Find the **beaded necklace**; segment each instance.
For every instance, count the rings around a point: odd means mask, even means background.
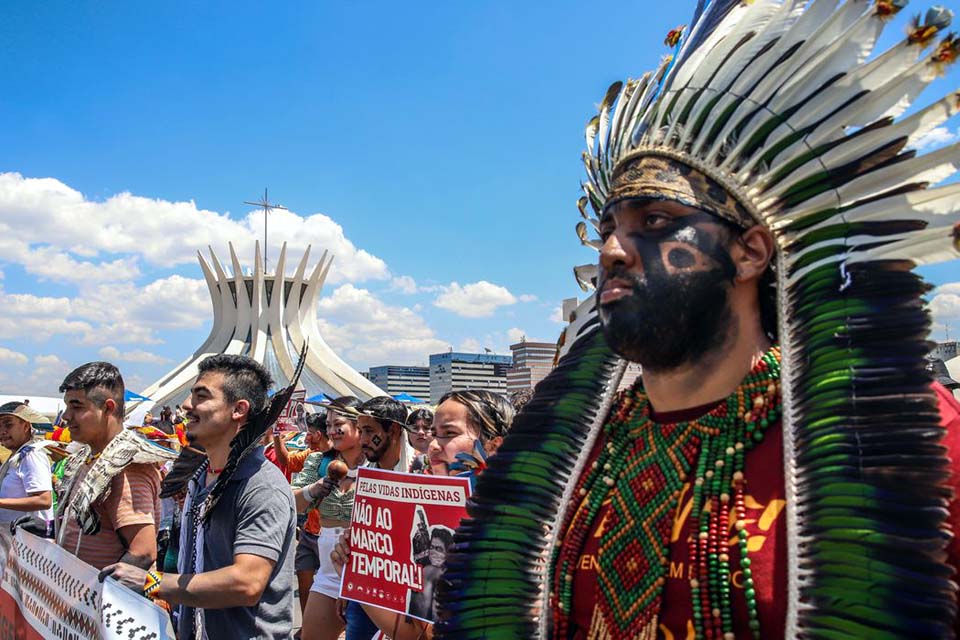
[[[763,439],[764,431],[780,417],[780,349],[772,347],[729,397],[695,420],[662,425],[651,420],[649,401],[639,384],[621,394],[603,428],[599,455],[577,484],[568,518],[561,530],[566,533],[553,558],[554,637],[569,638],[574,573],[587,538],[602,508],[609,503],[597,554],[599,596],[596,602],[610,637],[656,639],[660,606],[669,558],[669,543],[676,508],[686,482],[693,476],[693,501],[690,517],[690,561],[695,573],[690,581],[696,637],[717,640],[734,639],[730,580],[731,570],[727,543],[732,508],[751,632],[758,639],[760,630],[747,547],[744,495],[746,484],[743,474],[745,454]]]

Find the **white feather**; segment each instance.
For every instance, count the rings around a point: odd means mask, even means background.
[[[614,137],[611,145],[611,149],[608,155],[611,165],[615,164],[625,151],[629,143],[632,131],[635,124],[639,106],[643,95],[650,80],[652,74],[648,71],[636,84],[618,120],[614,125]]]
[[[956,215],[960,208],[960,182],[935,189],[926,189],[893,196],[879,200],[848,210],[799,232],[781,232],[788,242],[804,238],[809,234],[840,222],[852,223],[909,219],[936,226],[945,217]]]
[[[801,203],[783,214],[789,215],[801,212],[811,213],[838,206],[845,206],[867,198],[879,195],[907,184],[924,182],[934,185],[949,177],[960,168],[960,142],[930,153],[875,170],[852,180],[836,189],[822,193]],[[776,203],[774,199],[767,198],[758,205],[763,209],[772,209]]]
[[[789,121],[776,128],[766,139],[761,147],[754,151],[750,160],[741,166],[738,172],[745,173],[750,172],[762,158],[765,150],[773,148],[810,122],[818,110],[828,113],[856,95],[856,90],[852,88],[835,92],[834,96],[821,95],[812,100],[807,100],[812,93],[818,91],[830,78],[850,70],[850,60],[857,58],[859,53],[870,52],[885,23],[873,14],[866,14],[846,34],[824,49],[796,73],[791,88],[782,91],[766,106],[772,113],[781,114],[790,110],[797,104],[806,103]]]
[[[588,122],[585,128],[585,138],[587,153],[594,154],[595,150],[595,145],[597,134],[599,127],[599,115],[594,115]]]
[[[667,80],[669,86],[675,88],[685,87],[709,55],[711,64],[716,64],[721,61],[712,59],[712,52],[724,38],[736,28],[741,19],[751,8],[748,4],[742,3],[738,6],[733,8],[714,29],[712,33],[693,51],[688,51],[688,46],[697,38],[698,25],[694,25],[685,40],[685,44],[677,54],[677,59],[681,62],[671,73]]]
[[[788,60],[769,72],[748,97],[756,97],[756,101],[766,102],[769,97],[775,95],[793,79],[794,75],[809,59],[831,43],[856,21],[863,9],[863,0],[850,0],[828,18],[821,28],[816,30],[813,35],[804,41]],[[742,162],[741,154],[750,137],[745,135],[734,147],[720,165],[721,170],[730,171],[730,167]],[[750,113],[750,106],[745,104],[732,118],[735,124]],[[798,24],[809,16],[807,12],[798,20]],[[762,113],[753,117],[763,117]]]
[[[685,148],[689,139],[691,124],[695,123],[704,107],[718,93],[709,89],[725,89],[729,78],[740,69],[742,64],[752,55],[744,55],[749,50],[757,51],[759,47],[751,47],[766,24],[779,7],[768,0],[759,0],[745,8],[742,15],[730,31],[722,37],[695,70],[685,86],[694,90],[689,100],[697,100],[696,106],[685,100],[682,109],[690,109],[687,125],[680,133],[677,148]],[[706,92],[697,97],[696,92],[704,88]],[[736,55],[730,55],[736,47]],[[750,37],[745,43],[743,39]]]
[[[899,76],[895,77],[863,98],[819,124],[808,136],[807,143],[813,147],[843,135],[843,128],[865,126],[884,117],[897,117],[906,109],[936,76],[936,65],[928,58],[924,58]]]
[[[602,164],[607,172],[612,171],[615,162],[614,157],[619,144],[619,139],[622,134],[622,123],[623,115],[627,108],[629,102],[636,92],[637,81],[628,79],[624,84],[618,97],[615,102],[613,114],[611,118],[607,145],[602,160]]]
[[[752,38],[741,46],[734,57],[729,60],[710,82],[708,86],[724,92],[720,100],[708,111],[699,135],[692,148],[692,154],[699,155],[704,146],[714,140],[708,136],[717,118],[729,104],[731,97],[727,94],[735,80],[747,72],[747,68],[757,63],[758,53],[786,30],[790,9],[794,3],[785,2],[781,4],[771,3],[763,7],[764,11],[757,14],[749,27],[756,32]],[[702,118],[704,106],[697,110],[694,119]]]
[[[935,103],[907,118],[897,123],[856,136],[813,159],[796,169],[772,188],[763,192],[766,182],[775,172],[775,166],[755,183],[755,193],[763,193],[768,197],[779,197],[797,183],[823,170],[829,170],[863,157],[897,138],[906,137],[908,145],[916,141],[960,111],[960,103],[955,93]],[[777,162],[778,167],[790,161],[785,157],[783,163]],[[803,152],[808,149],[804,145]]]
[[[740,118],[758,105],[747,96],[753,86],[776,65],[779,59],[794,45],[809,36],[817,26],[816,21],[820,19],[825,20],[836,4],[835,0],[822,0],[811,5],[804,13],[805,2],[787,2],[779,20],[771,23],[769,40],[777,39],[776,43],[750,64],[731,87],[729,91],[732,100],[742,103],[749,103],[746,110],[737,109],[731,116],[712,142],[709,150],[703,157],[707,163],[713,164],[719,152],[727,146],[727,140]],[[722,111],[718,108],[715,112],[719,115]],[[725,103],[724,109],[730,105]]]
[[[609,87],[600,106],[599,114],[598,149],[598,155],[602,158],[606,151],[608,140],[610,117],[610,111],[613,105],[622,91],[624,86],[622,82],[616,82]]]
[[[960,224],[960,216],[955,214],[938,221],[939,224],[933,225],[900,241],[859,252],[849,258],[851,263],[875,260],[906,259],[913,261],[917,265],[928,265],[960,258],[960,253],[957,249],[954,234],[955,225]]]
[[[661,61],[656,72],[644,91],[637,109],[639,114],[634,123],[629,136],[631,144],[636,147],[650,139],[651,132],[650,128],[644,128],[653,119],[653,115],[659,103],[655,96],[661,81],[670,65],[671,57],[666,55]]]

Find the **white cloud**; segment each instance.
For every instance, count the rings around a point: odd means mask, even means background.
[[[519,328],[512,328],[507,330],[507,336],[512,344],[516,344],[526,337],[526,332]]]
[[[915,142],[913,146],[920,151],[927,151],[947,145],[960,139],[960,132],[950,130],[944,126],[939,126],[931,130]]]
[[[530,294],[522,294],[517,297],[518,301],[523,302],[534,302],[538,300],[537,296]]]
[[[412,294],[417,293],[418,289],[416,282],[412,277],[406,275],[402,276],[394,277],[391,282],[391,288],[406,294]]]
[[[461,352],[474,353],[478,353],[482,352],[483,348],[479,340],[472,338],[466,338],[458,346],[457,350]]]
[[[123,352],[112,346],[100,348],[99,355],[109,361],[134,362],[144,363],[163,364],[171,362],[170,359],[149,352],[144,350],[134,350]]]
[[[16,365],[25,365],[28,361],[28,357],[24,354],[4,347],[0,347],[0,363]]]
[[[434,332],[418,314],[409,308],[388,305],[367,290],[345,283],[320,300],[318,307],[318,322],[321,333],[332,348],[357,368],[361,370],[374,365],[426,362],[428,354],[447,350],[448,343],[437,338]]]
[[[58,390],[63,378],[74,368],[58,356],[53,354],[36,356],[33,360],[33,365],[27,378],[17,381],[18,389],[23,388],[26,395],[37,395],[56,396],[60,394]]]
[[[944,331],[949,324],[955,337],[960,331],[960,282],[942,284],[936,289],[934,297],[930,300],[929,307],[933,320],[935,329]]]
[[[80,337],[87,336],[94,328],[88,323],[80,321],[74,321],[56,317],[24,317],[0,316],[0,338],[8,339],[17,338],[26,338],[32,341],[44,342],[56,335],[70,335]]]
[[[87,283],[122,281],[139,277],[140,273],[136,258],[126,258],[98,263],[84,260],[77,260],[67,253],[49,245],[32,245],[8,235],[0,238],[0,260],[18,264],[27,272],[38,277],[42,281],[51,281],[82,284]],[[7,233],[11,231],[0,223],[0,229]],[[22,235],[18,229],[17,234]]]
[[[488,317],[493,315],[499,307],[515,304],[518,300],[509,290],[504,287],[483,280],[462,286],[453,281],[434,301],[434,305],[452,312],[463,317],[473,318]]]
[[[139,326],[148,332],[158,329],[196,328],[212,315],[210,296],[205,281],[198,279],[192,279],[175,274],[140,286],[129,283],[119,285],[101,285],[87,291],[72,303],[73,311],[81,317],[111,325],[127,325],[128,330],[137,332],[133,325]]]
[[[157,330],[196,328],[211,316],[210,298],[204,280],[186,278],[176,274],[139,286],[129,283],[102,284],[86,289],[77,297],[44,297],[31,294],[10,294],[0,289],[0,306],[4,311],[0,316],[0,338],[24,337],[39,341],[47,340],[56,335],[72,336],[82,344],[99,345],[124,343],[157,344],[163,342],[157,335]]]
[[[167,267],[194,263],[197,249],[213,246],[221,257],[228,256],[227,241],[232,241],[239,256],[253,256],[255,241],[262,237],[263,212],[255,210],[238,220],[216,212],[197,208],[194,202],[172,202],[120,193],[102,202],[88,200],[78,191],[53,178],[27,178],[17,173],[0,173],[0,239],[0,259],[21,264],[30,272],[47,279],[71,282],[103,282],[138,278],[137,260],[141,259],[153,265]],[[269,216],[271,244],[268,253],[273,267],[284,238],[288,241],[288,270],[294,271],[297,259],[310,243],[316,251],[328,250],[336,257],[328,279],[335,283],[389,278],[389,272],[383,260],[357,247],[345,237],[342,227],[323,213],[302,216],[290,211],[276,210]],[[75,260],[74,255],[88,260]]]

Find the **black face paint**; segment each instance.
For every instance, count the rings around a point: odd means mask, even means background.
[[[371,435],[369,446],[363,446],[362,449],[367,459],[372,462],[376,462],[380,460],[386,452],[390,445],[390,439],[378,434]]]
[[[692,267],[695,263],[695,257],[687,249],[675,248],[669,251],[668,258],[670,265],[676,268],[681,269]]]
[[[732,327],[732,312],[729,306],[728,290],[736,271],[719,230],[700,228],[700,224],[722,222],[712,214],[701,213],[677,218],[666,229],[630,235],[643,267],[642,276],[618,266],[601,274],[600,288],[611,277],[631,283],[632,294],[600,306],[600,317],[605,336],[616,353],[652,371],[669,370],[693,361],[723,344]],[[664,262],[664,251],[669,246],[666,259],[675,271],[671,271]]]

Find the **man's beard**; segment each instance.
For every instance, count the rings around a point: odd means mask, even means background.
[[[632,282],[632,294],[599,307],[602,329],[610,347],[623,358],[640,363],[644,369],[652,371],[668,371],[702,358],[724,344],[733,325],[728,296],[729,277],[720,269],[666,275],[660,274],[642,279],[619,270],[605,276]]]
[[[361,448],[367,460],[373,462],[377,462],[382,458],[389,448],[390,444],[391,444],[390,439],[385,437],[379,445],[372,445],[366,448]]]

